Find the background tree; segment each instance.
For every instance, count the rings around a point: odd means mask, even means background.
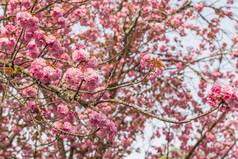
[[[132,159],[134,155],[139,154],[138,158],[156,159],[161,158],[209,159],[238,158],[237,135],[237,114],[238,102],[235,90],[238,86],[237,70],[238,44],[238,19],[237,15],[238,3],[232,0],[206,0],[201,1],[189,0],[42,0],[1,0],[0,25],[0,89],[1,93],[0,122],[0,158],[78,158],[87,159],[94,158],[117,159],[127,157]]]

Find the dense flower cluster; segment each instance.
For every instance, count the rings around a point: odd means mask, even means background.
[[[142,68],[146,68],[153,69],[154,68],[154,64],[153,66],[152,60],[153,60],[157,57],[155,55],[151,54],[143,54],[140,61],[140,65]]]
[[[18,12],[16,15],[17,23],[21,26],[25,28],[30,29],[32,31],[36,30],[38,27],[39,20],[38,18],[33,16],[28,12]]]
[[[67,105],[63,104],[60,104],[59,106],[58,104],[57,111],[60,115],[67,115],[69,113],[69,109]]]
[[[93,112],[93,113],[89,115],[89,122],[92,127],[96,129],[99,129],[98,134],[102,137],[106,137],[108,140],[113,141],[114,138],[117,133],[117,128],[115,124],[115,123],[110,120],[103,114],[95,112]]]
[[[94,89],[98,87],[99,85],[100,80],[100,76],[97,71],[91,68],[87,68],[84,75],[85,75],[85,79],[87,87],[90,89]]]
[[[233,107],[237,107],[238,105],[238,97],[235,91],[235,89],[230,86],[222,86],[218,84],[215,84],[212,88],[207,98],[207,102],[212,106],[217,106],[221,103],[227,104],[228,106]]]
[[[78,88],[80,86],[81,82],[84,82],[86,84],[84,85],[86,88],[93,89],[94,89],[99,86],[100,78],[100,76],[97,71],[91,68],[88,68],[83,71],[81,69],[77,68],[68,68],[64,75],[64,79],[65,83],[69,86],[73,88]]]
[[[228,121],[238,121],[237,112],[238,108],[237,95],[235,90],[238,85],[237,71],[238,67],[238,24],[236,16],[238,1],[232,0],[140,0],[4,0],[0,0],[0,96],[1,103],[0,114],[0,158],[81,158],[86,159],[93,158],[114,159],[129,158],[135,153],[143,153],[145,159],[171,158],[175,159],[182,158],[191,159],[220,158],[237,158],[237,144],[232,146],[238,132],[237,123]],[[207,91],[211,84],[220,81],[228,82],[230,86],[214,85],[207,98]],[[137,139],[143,138],[145,142],[150,135],[148,146],[137,146]],[[219,109],[219,113],[209,113],[215,109]],[[204,103],[212,105],[206,109]],[[147,135],[148,126],[151,132]],[[220,119],[221,114],[225,115]]]
[[[69,131],[69,132],[74,130],[74,127],[70,122],[66,121],[64,122],[60,121],[56,121],[56,123],[55,121],[53,125],[54,129],[53,127],[53,133],[57,133],[58,132],[57,129],[59,130],[68,131]]]
[[[32,62],[29,70],[32,76],[33,76],[38,79],[42,82],[47,83],[55,81],[59,79],[61,75],[61,70],[57,68],[53,68],[52,66],[48,65],[47,66],[46,60],[45,60],[41,58],[38,58],[36,59]]]
[[[89,59],[89,53],[82,49],[78,49],[80,50],[76,50],[72,53],[72,57],[73,61],[80,63],[83,62],[87,62]]]
[[[64,79],[65,83],[69,85],[70,87],[77,88],[80,84],[83,79],[84,79],[83,72],[78,68],[70,68],[68,69],[67,69],[64,75]]]
[[[16,43],[16,40],[12,38],[8,38],[2,37],[4,38],[0,38],[0,48],[3,50],[12,50],[12,49]]]
[[[25,88],[21,89],[21,91],[20,92],[22,96],[29,97],[35,97],[36,96],[38,92],[37,93],[37,88],[33,86],[26,86]]]
[[[33,58],[37,58],[40,54],[40,52],[39,48],[38,48],[36,43],[35,40],[33,40],[29,42],[27,47],[28,49],[28,55]]]

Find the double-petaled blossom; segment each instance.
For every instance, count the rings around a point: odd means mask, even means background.
[[[52,36],[48,36],[47,38],[46,36],[46,41],[48,48],[49,51],[53,56],[58,57],[63,53],[63,48],[61,44],[56,38],[57,37]]]
[[[32,76],[36,78],[37,80],[38,78],[41,82],[45,82],[46,83],[55,81],[59,79],[61,75],[61,70],[57,68],[53,68],[53,67],[48,65],[45,60],[41,58],[38,58],[36,59],[32,62],[29,70]]]
[[[196,3],[194,6],[194,7],[197,12],[201,12],[203,10],[204,6],[204,4],[202,3]]]
[[[57,111],[58,113],[62,115],[67,115],[69,111],[69,110],[68,106],[64,104],[60,104],[59,106],[58,104]]]
[[[146,68],[152,69],[154,66],[152,62],[152,60],[156,58],[156,56],[152,54],[146,54],[142,55],[142,56],[140,60],[140,66],[145,69]]]
[[[28,12],[19,12],[16,14],[17,24],[18,24],[22,27],[26,28],[33,31],[37,29],[38,27],[39,20],[38,18],[33,16]]]
[[[27,109],[34,113],[35,112],[37,111],[37,106],[35,102],[33,101],[28,101],[27,104]]]
[[[40,51],[39,48],[38,48],[36,43],[35,40],[33,40],[29,42],[27,46],[28,50],[28,55],[33,58],[35,58],[39,56],[40,55]]]
[[[8,51],[13,49],[16,42],[17,41],[13,38],[9,38],[3,37],[4,38],[0,38],[0,46],[1,50],[8,50]]]
[[[95,112],[93,112],[93,113],[89,115],[89,122],[92,127],[96,129],[99,129],[99,132],[98,132],[101,137],[105,137],[107,140],[112,141],[117,133],[117,128],[115,124],[115,123],[110,120],[103,114]]]
[[[76,49],[72,54],[72,58],[74,62],[79,62],[77,63],[86,62],[89,60],[89,53],[86,51],[82,49]]]
[[[51,15],[53,19],[53,21],[60,25],[62,27],[64,27],[66,23],[66,18],[64,18],[64,13],[63,15],[64,11],[60,5],[57,6],[55,6],[51,12]]]
[[[63,14],[64,10],[59,6],[55,6],[52,10],[51,13],[52,17],[57,19],[63,16]]]
[[[238,98],[234,88],[228,85],[229,86],[222,86],[218,84],[215,84],[212,88],[207,98],[207,102],[212,106],[217,106],[222,103],[226,104],[230,107],[237,107],[238,105]]]
[[[57,133],[57,132],[61,133],[61,131],[66,131],[70,132],[74,130],[74,127],[70,122],[66,121],[57,121],[55,122],[54,122],[52,126],[53,126],[53,130],[52,128],[53,133]]]
[[[94,89],[99,86],[100,78],[100,76],[97,71],[91,68],[87,68],[85,72],[84,71],[86,86],[90,89]]]
[[[65,131],[71,131],[73,128],[72,124],[70,122],[66,121],[65,121],[62,126],[62,129]]]
[[[29,9],[31,7],[32,3],[32,1],[30,0],[10,0],[8,1],[9,9],[12,13],[13,12],[18,8],[19,4],[20,4],[23,10],[25,9]]]
[[[80,70],[82,69],[76,68],[71,68],[67,69],[64,75],[64,79],[65,83],[71,87],[76,88],[79,86],[82,81],[83,79],[84,81],[84,75],[82,71]]]
[[[37,94],[38,92],[36,87],[32,86],[28,86],[20,90],[20,94],[25,97],[33,97],[37,96]]]

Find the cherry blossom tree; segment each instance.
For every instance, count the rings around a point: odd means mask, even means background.
[[[236,0],[88,0],[0,0],[0,146],[0,158],[32,158],[39,159],[43,158],[52,159],[56,158],[69,159],[109,159],[132,158],[137,153],[137,158],[156,159],[225,159],[238,159],[238,147],[237,143],[238,135],[238,102],[236,90],[238,86],[238,4]],[[145,140],[149,142],[138,147]]]

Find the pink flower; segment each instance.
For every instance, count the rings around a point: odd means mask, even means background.
[[[227,86],[221,87],[220,85],[216,84],[212,87],[212,88],[207,98],[207,102],[212,106],[217,106],[221,103],[225,103],[226,104],[230,107],[237,107],[238,105],[237,99],[238,101],[237,95],[233,87],[229,86]]]
[[[28,49],[28,55],[33,58],[35,58],[39,56],[40,52],[40,51],[36,44],[35,40],[33,40],[29,42],[27,47]]]
[[[0,38],[0,46],[1,50],[5,50],[3,49],[10,51],[8,50],[12,50],[14,48],[16,41],[14,38],[9,38],[3,37],[5,38]]]
[[[182,62],[178,62],[176,65],[176,68],[180,70],[184,68],[184,64]]]
[[[215,138],[214,134],[210,132],[206,132],[206,134],[205,134],[207,139],[210,141],[214,140]]]
[[[34,101],[30,101],[28,102],[27,103],[27,108],[31,110],[33,113],[37,111],[37,106],[35,102]]]
[[[18,12],[16,16],[17,22],[19,25],[25,28],[29,29],[33,31],[37,29],[38,27],[39,20],[38,18],[33,16],[28,12]]]
[[[234,0],[227,0],[227,4],[233,4],[234,2]]]
[[[109,141],[113,141],[114,138],[117,133],[117,128],[115,124],[116,123],[114,123],[108,119],[107,118],[104,114],[99,113],[95,112],[93,112],[93,113],[89,115],[89,122],[92,127],[95,127],[95,129],[99,128],[99,132],[98,132],[101,137],[106,137]]]
[[[64,10],[62,9],[58,6],[56,6],[56,8],[55,6],[51,12],[52,18],[56,18],[57,19],[63,16]]]
[[[83,74],[80,69],[76,68],[70,68],[68,69],[67,69],[64,75],[64,81],[70,86],[77,88],[81,82],[84,78]]]
[[[89,53],[86,51],[82,49],[78,49],[80,50],[75,50],[72,54],[72,58],[74,62],[80,62],[78,63],[83,62],[87,62],[89,59]]]
[[[33,35],[36,43],[37,43],[38,46],[43,46],[41,45],[45,44],[46,36],[44,32],[40,30],[36,30],[38,31],[35,31]]]
[[[53,36],[49,36],[47,37],[46,38],[46,43],[47,41],[49,51],[53,56],[58,57],[63,53],[63,49],[60,42],[56,39],[57,38]]]
[[[89,87],[91,89],[95,89],[99,84],[100,77],[98,73],[94,69],[90,68],[87,68],[85,72],[85,79],[87,87]]]
[[[212,76],[217,78],[222,76],[222,73],[218,71],[215,71],[211,73]]]
[[[143,68],[148,68],[146,67],[153,68],[153,64],[150,62],[156,57],[152,54],[145,54],[143,55],[142,56],[140,62],[140,66]]]
[[[27,87],[21,90],[20,92],[22,96],[31,97],[38,95],[37,94],[37,88],[32,86],[28,87]]]
[[[68,114],[69,110],[67,106],[63,104],[59,104],[61,105],[58,105],[57,110],[60,114],[64,115]]]
[[[201,12],[203,10],[204,6],[204,4],[202,3],[196,3],[194,6],[194,7],[197,12]]]
[[[61,72],[60,69],[55,69],[52,67],[47,65],[45,60],[41,58],[38,58],[36,59],[32,62],[29,70],[32,76],[33,76],[38,79],[42,82],[46,82],[45,83],[58,80],[61,76]]]
[[[95,69],[98,65],[98,63],[97,58],[93,56],[93,57],[90,58],[87,64],[87,67]]]
[[[68,131],[72,130],[73,127],[72,127],[71,123],[70,123],[66,121],[65,123],[64,121],[62,128],[63,126],[63,130]]]
[[[62,122],[58,121],[57,121],[53,123],[53,129],[52,130],[55,135],[57,133],[57,129],[62,129],[63,125]]]
[[[178,14],[174,15],[171,19],[171,25],[174,27],[179,27],[182,23],[182,19],[183,19],[182,15]]]

